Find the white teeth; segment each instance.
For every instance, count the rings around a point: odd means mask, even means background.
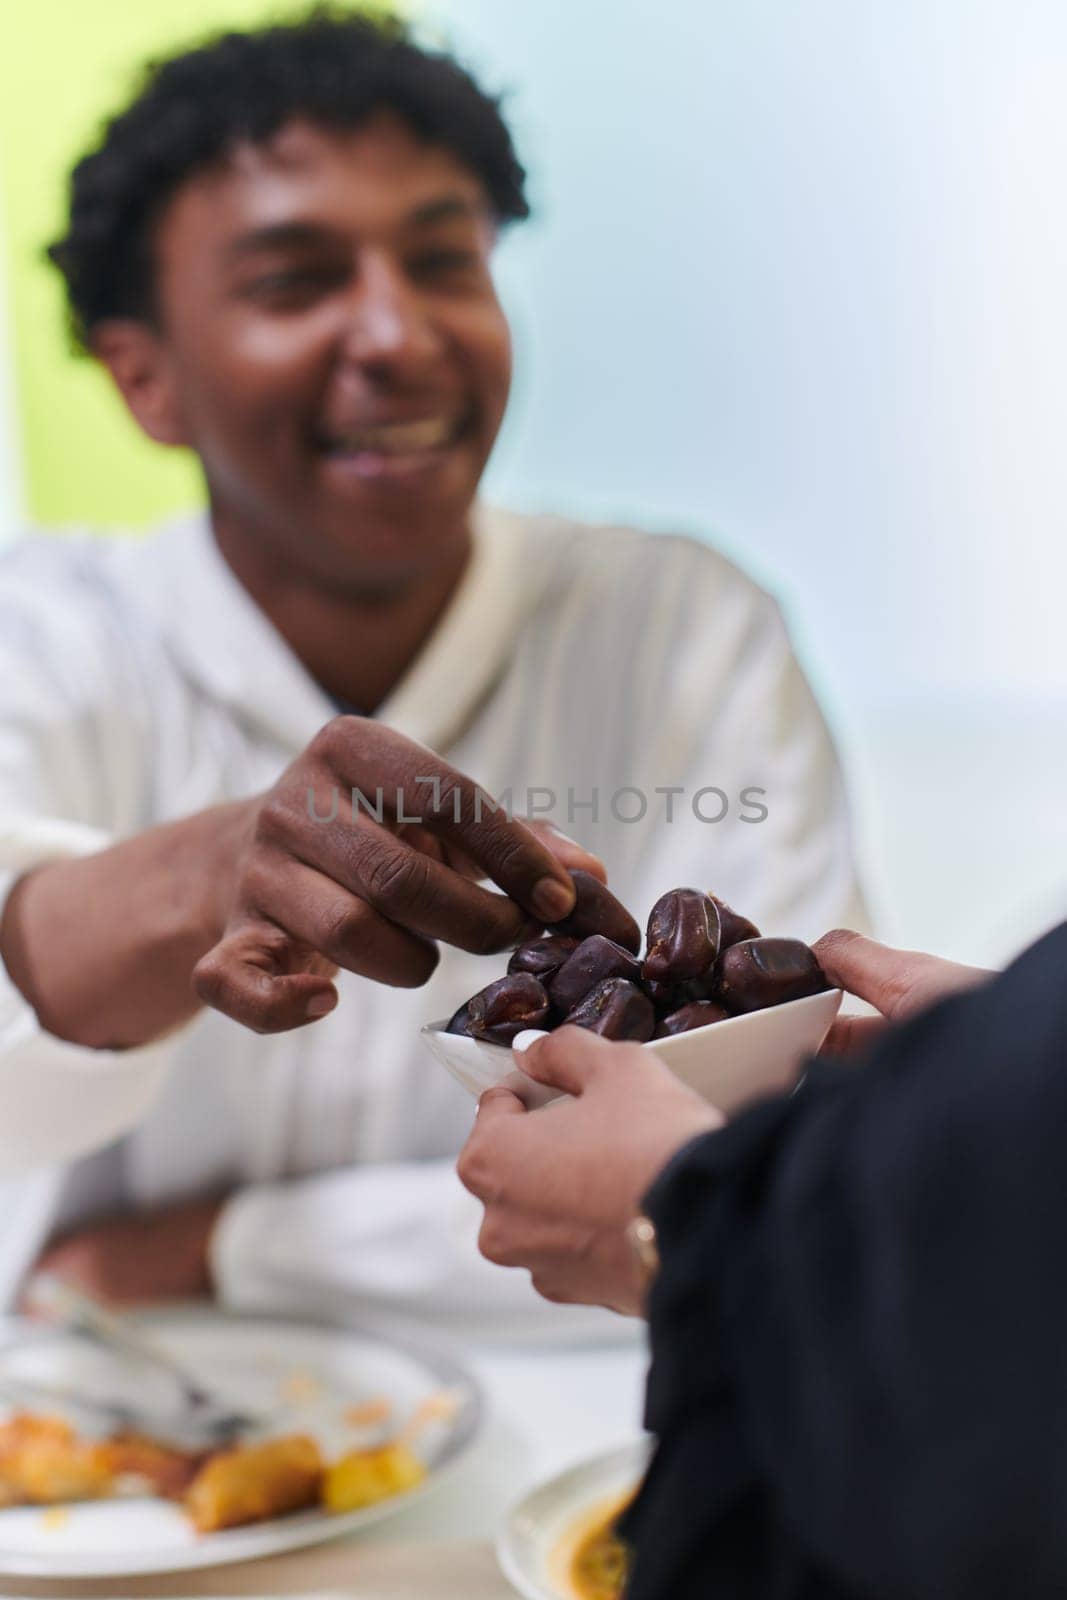
[[[415,453],[440,447],[451,441],[455,434],[457,425],[454,419],[447,417],[436,417],[413,422],[382,425],[335,437],[331,441],[331,448],[337,452],[375,451],[385,454],[398,454]]]

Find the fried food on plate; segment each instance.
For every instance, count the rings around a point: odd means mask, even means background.
[[[112,1468],[105,1442],[80,1439],[70,1425],[58,1417],[18,1413],[0,1425],[0,1506],[27,1504],[51,1505],[70,1501],[99,1498],[111,1492]]]
[[[410,1490],[419,1485],[426,1478],[426,1466],[404,1443],[394,1443],[371,1449],[353,1451],[340,1458],[327,1469],[322,1485],[322,1502],[328,1511],[337,1514],[353,1511]]]
[[[207,1458],[207,1451],[189,1452],[164,1444],[140,1434],[126,1433],[113,1436],[104,1444],[111,1473],[118,1484],[129,1481],[144,1491],[166,1499],[181,1500]]]
[[[200,1469],[184,1496],[184,1508],[198,1531],[207,1532],[274,1518],[319,1503],[325,1463],[317,1443],[309,1435],[291,1435],[224,1451],[212,1456]]]

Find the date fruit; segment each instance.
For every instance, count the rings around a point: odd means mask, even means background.
[[[584,940],[577,946],[557,972],[545,985],[555,1014],[565,1016],[599,983],[609,978],[623,977],[635,984],[640,984],[641,970],[639,961],[620,945],[602,935],[594,934]]]
[[[728,1019],[731,1015],[725,1008],[711,1001],[702,1000],[688,1003],[665,1017],[657,1024],[653,1037],[659,1039],[676,1035]]]
[[[578,948],[579,942],[577,938],[558,935],[550,935],[527,941],[514,950],[509,960],[507,969],[508,975],[526,971],[546,984],[558,971],[571,954]]]
[[[451,1034],[466,1036],[473,1036],[470,1032],[470,1024],[469,1003],[465,1002],[454,1013],[448,1023],[445,1031]]]
[[[671,890],[657,901],[649,917],[647,933],[648,947],[642,970],[644,979],[673,984],[699,978],[711,969],[720,950],[720,922],[717,904],[701,890],[689,888]]]
[[[738,1015],[774,1006],[824,991],[828,986],[812,949],[796,939],[760,936],[756,926],[715,895],[690,887],[674,888],[659,898],[649,915],[645,959],[640,959],[641,932],[631,914],[599,880],[586,872],[573,871],[577,902],[569,917],[513,950],[505,977],[490,984],[455,1012],[446,1031],[506,1047],[525,1028],[550,1030],[564,1023],[584,1027],[611,1039],[637,1040],[664,1039]]]
[[[652,1037],[655,1026],[655,1012],[652,1003],[637,985],[624,978],[615,977],[599,982],[564,1019],[564,1024],[582,1027],[611,1040],[644,1043]]]
[[[597,878],[579,869],[570,873],[577,895],[575,906],[566,919],[551,926],[553,932],[583,939],[593,934],[601,934],[636,955],[641,947],[641,931],[636,921],[626,909]]]
[[[716,966],[716,992],[721,1003],[734,1013],[751,1012],[825,991],[829,986],[812,950],[798,939],[761,937],[740,942],[723,951]]]
[[[644,979],[642,986],[655,1005],[658,1016],[665,1016],[687,1004],[715,1000],[715,966],[711,967],[702,977],[675,983]]]
[[[543,985],[531,974],[519,973],[494,981],[468,1001],[468,1032],[471,1037],[497,1044],[510,1045],[520,1031],[545,1027],[550,1011],[548,995]]]
[[[760,931],[754,923],[733,910],[726,902],[712,894],[707,897],[714,902],[719,913],[721,934],[720,939],[720,952],[741,941],[760,937]]]

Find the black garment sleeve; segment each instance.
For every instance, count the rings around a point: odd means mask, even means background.
[[[889,1032],[861,1065],[813,1064],[803,1089],[788,1099],[768,1103],[681,1151],[647,1197],[664,1261],[649,1310],[653,1356],[645,1420],[659,1442],[652,1469],[624,1529],[637,1548],[631,1600],[840,1600],[1034,1600],[1067,1595],[1067,924],[1034,947],[1001,977]]]

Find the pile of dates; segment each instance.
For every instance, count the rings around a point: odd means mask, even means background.
[[[798,939],[761,937],[758,929],[719,898],[695,888],[676,888],[660,897],[649,916],[645,957],[641,958],[641,928],[623,905],[593,875],[575,870],[576,905],[568,918],[513,951],[505,975],[472,997],[452,1016],[446,1031],[505,1046],[525,1029],[550,1030],[567,1024],[583,1027],[610,1039],[643,1042],[683,1033],[715,1022],[822,992],[829,986],[812,950]]]

